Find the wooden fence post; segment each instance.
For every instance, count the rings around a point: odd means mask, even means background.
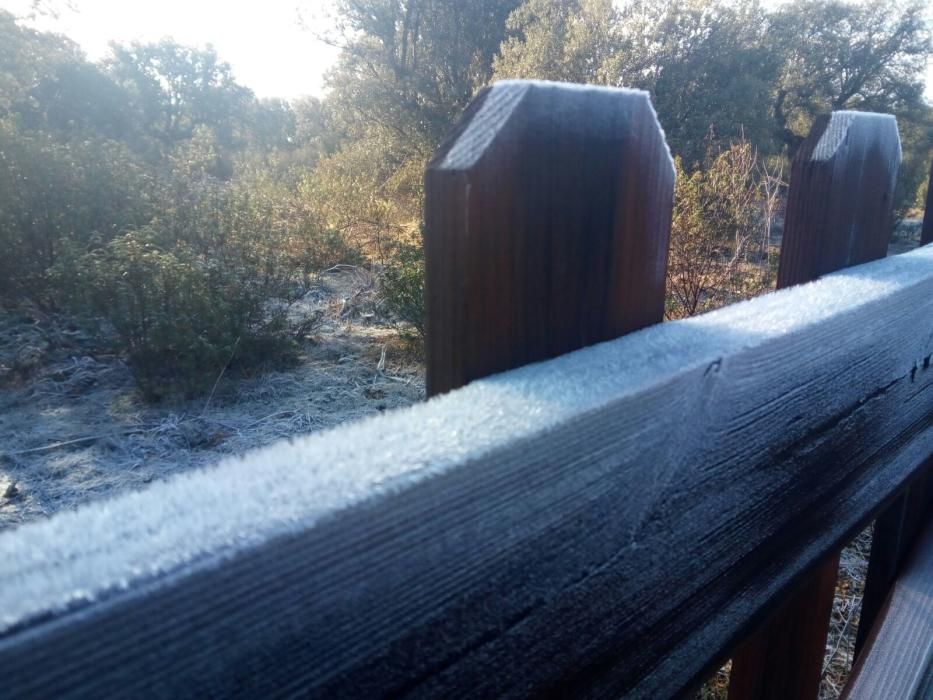
[[[837,112],[819,118],[793,160],[777,287],[785,287],[814,280],[824,274],[886,256],[890,237],[894,186],[901,156],[897,126],[893,116],[865,113]],[[740,647],[733,658],[729,692],[729,698],[805,699],[818,697],[822,666],[838,567],[838,554],[812,572],[795,593]]]
[[[566,353],[662,321],[675,173],[665,141],[646,92],[527,81],[504,81],[481,92],[429,164],[425,178],[425,229],[427,333],[427,394],[444,393],[483,376]]]

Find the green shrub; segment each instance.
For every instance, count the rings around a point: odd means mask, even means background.
[[[144,395],[151,400],[178,394],[190,397],[210,388],[219,373],[229,362],[244,369],[289,357],[292,346],[283,307],[272,308],[257,275],[198,256],[190,247],[180,243],[168,248],[161,242],[158,230],[148,227],[123,235],[102,248],[78,258],[70,269],[60,269],[59,274],[75,292],[74,300],[85,306],[85,312],[108,321],[114,327]]]
[[[415,331],[422,340],[425,335],[425,266],[422,246],[405,243],[395,245],[389,262],[384,269],[381,282],[382,292],[388,311],[399,321]]]
[[[225,181],[211,174],[201,163],[210,162],[211,150],[205,147],[204,153],[187,153],[185,161],[161,178],[153,196],[159,216],[114,238],[95,234],[80,242],[61,241],[60,254],[45,280],[50,296],[87,317],[104,319],[113,326],[145,396],[155,399],[168,394],[193,395],[210,388],[219,371],[229,362],[244,369],[288,359],[294,349],[286,319],[287,304],[303,291],[312,274],[340,262],[358,262],[358,254],[339,232],[325,229],[300,197],[261,169],[247,169],[237,180]]]

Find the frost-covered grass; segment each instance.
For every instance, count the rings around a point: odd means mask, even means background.
[[[422,368],[390,327],[364,313],[347,313],[348,302],[365,283],[349,272],[331,275],[306,299],[307,311],[325,310],[328,318],[312,340],[305,341],[298,366],[245,378],[224,374],[212,395],[188,401],[152,405],[140,400],[129,367],[107,349],[107,343],[69,325],[68,320],[34,312],[0,313],[0,366],[10,367],[6,381],[0,376],[0,530],[47,517],[87,502],[146,487],[150,483],[288,438],[324,429],[418,401],[424,396]],[[384,370],[378,370],[383,348],[387,349]]]

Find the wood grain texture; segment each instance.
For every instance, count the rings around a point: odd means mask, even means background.
[[[480,93],[454,131],[429,164],[425,178],[426,332],[426,375],[428,395],[446,392],[480,377],[572,351],[663,320],[665,280],[675,174],[663,136],[646,92],[526,81],[504,81]]]
[[[858,660],[842,697],[846,700],[874,700],[879,698],[903,700],[927,700],[933,696],[933,521],[928,517],[925,530],[903,573],[898,579],[885,603],[882,614],[871,634],[864,652]]]
[[[314,436],[106,503],[0,535],[0,623],[12,607],[28,611],[0,628],[0,678],[9,697],[471,697],[669,697],[692,686],[768,612],[769,602],[860,529],[933,453],[933,369],[917,359],[933,357],[933,249],[925,248],[691,319],[658,325],[601,345],[476,382],[420,405]],[[366,498],[343,496],[342,473],[369,484]],[[237,497],[191,512],[203,494],[230,493]],[[296,489],[316,503],[309,512],[288,509]],[[302,474],[294,489],[279,488],[290,467]],[[56,540],[70,533],[74,539],[63,555]],[[503,413],[516,416],[502,432]],[[282,525],[268,527],[284,511]]]
[[[925,205],[924,217],[922,226],[920,244],[923,245],[933,243],[933,163],[931,163],[930,176],[928,183],[928,187]]]
[[[871,554],[860,611],[855,648],[855,658],[859,656],[890,592],[898,576],[903,569],[933,510],[933,483],[930,478],[933,473],[933,459],[925,468],[878,518],[874,525]]]
[[[900,160],[899,138],[895,118],[865,113],[836,112],[819,118],[793,160],[778,278],[778,288],[812,281],[824,274],[885,257],[890,236],[892,217],[892,195]],[[734,654],[728,695],[734,700],[751,699],[817,698],[839,562],[837,553],[829,557],[754,636]]]

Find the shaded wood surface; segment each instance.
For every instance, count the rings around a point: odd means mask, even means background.
[[[761,628],[745,640],[735,652],[729,680],[729,698],[768,698],[779,699],[816,697],[820,684],[828,622],[831,616],[839,559],[838,553],[818,567],[790,596]]]
[[[482,92],[429,164],[425,178],[426,338],[426,381],[429,396],[445,392],[487,375],[572,351],[661,321],[663,317],[666,269],[675,173],[662,134],[646,92],[523,81],[503,81]]]
[[[925,209],[920,242],[921,245],[933,243],[933,163],[931,163],[930,177],[928,183],[928,187],[925,205]]]
[[[823,274],[885,257],[891,232],[893,191],[900,160],[899,136],[894,118],[868,113],[838,112],[820,117],[793,161],[778,278],[778,288],[809,282]],[[838,553],[827,560],[810,577],[734,655],[728,696],[733,700],[759,698],[817,698],[839,563]]]
[[[0,535],[0,678],[9,697],[271,697],[297,694],[315,697],[669,697],[695,685],[769,610],[770,601],[858,531],[933,453],[933,370],[916,359],[933,357],[933,250],[924,248],[688,320],[661,324],[604,344],[476,382],[426,403],[313,436],[125,497]],[[312,500],[307,513],[290,505],[295,491]],[[296,487],[282,492],[282,478],[294,479]],[[58,551],[71,532],[66,557]]]
[[[856,659],[860,655],[865,643],[898,576],[907,562],[907,558],[922,533],[927,521],[933,514],[933,491],[930,476],[933,471],[932,460],[922,472],[877,519],[874,526],[871,552],[860,612],[855,648]]]
[[[879,618],[855,667],[843,695],[844,700],[874,700],[880,698],[903,700],[927,700],[933,696],[933,520],[928,512],[925,530],[905,569],[892,589]]]

